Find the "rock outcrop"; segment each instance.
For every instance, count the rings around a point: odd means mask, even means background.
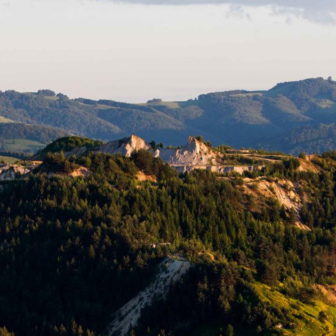
[[[127,335],[130,330],[137,325],[142,313],[142,309],[150,305],[155,299],[164,298],[167,294],[170,287],[173,283],[180,281],[183,275],[187,273],[191,266],[190,262],[183,258],[179,257],[167,257],[159,266],[159,271],[154,282],[123,306],[114,314],[112,322],[108,327],[107,334],[109,336],[122,336]]]
[[[0,165],[0,181],[9,181],[14,180],[19,176],[23,176],[29,174],[31,170],[32,170],[37,166],[35,165],[26,166],[16,165],[18,164],[13,165],[7,164],[3,164],[5,165]]]
[[[201,141],[198,140],[194,137],[189,137],[187,145],[180,149],[162,149],[158,150],[155,154],[161,158],[165,162],[173,166],[200,166],[216,164],[222,155],[220,153],[216,152],[207,146]]]
[[[154,151],[149,144],[139,137],[135,135],[132,135],[131,137],[109,142],[101,146],[98,150],[100,152],[112,154],[121,154],[129,157],[134,151],[138,151],[143,149],[148,150],[154,153]]]
[[[233,171],[238,173],[242,173],[245,171],[252,171],[256,169],[261,169],[261,167],[251,166],[239,166],[225,165],[225,160],[223,154],[214,150],[199,140],[194,137],[189,137],[188,142],[183,148],[160,148],[154,149],[147,142],[135,135],[132,135],[131,137],[107,143],[101,146],[97,151],[112,154],[121,154],[129,157],[135,151],[144,150],[148,150],[156,157],[161,158],[164,162],[169,164],[173,168],[182,173],[188,172],[197,169],[209,170],[213,172],[226,173]]]
[[[245,178],[243,186],[244,192],[249,195],[254,196],[256,209],[250,209],[256,211],[261,211],[265,203],[266,199],[276,199],[284,208],[288,214],[292,211],[294,211],[296,217],[295,226],[301,229],[310,231],[309,227],[302,223],[300,214],[302,208],[303,202],[309,202],[308,195],[300,193],[300,183],[293,183],[292,181],[283,179],[272,180],[262,177],[259,178],[253,179]]]

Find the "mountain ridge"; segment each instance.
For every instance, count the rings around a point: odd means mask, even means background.
[[[176,146],[191,134],[200,134],[216,145],[223,144],[235,147],[262,148],[298,154],[295,137],[300,137],[300,133],[303,128],[308,128],[312,131],[336,123],[336,83],[330,79],[312,78],[300,81],[279,83],[268,91],[257,91],[235,90],[202,94],[198,98],[180,102],[164,102],[159,99],[152,100],[145,104],[128,104],[105,99],[95,100],[82,98],[70,99],[62,94],[56,94],[50,90],[41,90],[36,93],[20,93],[13,91],[0,92],[0,117],[16,122],[59,128],[68,133],[108,141],[114,140],[135,133],[149,142],[155,138],[167,146],[172,145]],[[336,142],[336,137],[330,131],[328,137],[322,142],[312,138],[306,140],[307,144],[301,143],[300,150],[310,153],[320,152],[330,148],[330,144]],[[284,145],[275,139],[289,136],[295,140]]]

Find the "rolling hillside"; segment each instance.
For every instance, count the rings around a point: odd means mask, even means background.
[[[177,145],[190,135],[202,135],[215,145],[224,144],[236,147],[255,147],[297,153],[298,150],[313,153],[335,148],[332,126],[336,121],[336,83],[330,79],[317,78],[294,82],[282,83],[267,91],[252,92],[241,90],[203,94],[196,99],[183,102],[163,102],[157,98],[145,104],[128,104],[108,100],[70,99],[61,93],[57,95],[49,90],[41,90],[36,93],[21,93],[10,91],[0,93],[0,117],[16,122],[60,128],[69,133],[107,141],[116,139],[135,133],[147,141],[155,139],[167,145]],[[327,134],[322,134],[323,139],[316,134],[327,128]],[[279,140],[286,137],[285,143]]]
[[[70,134],[60,129],[49,127],[36,125],[32,125],[21,123],[9,122],[0,123],[0,152],[20,152],[33,153],[46,146],[47,144],[60,137],[63,137]]]

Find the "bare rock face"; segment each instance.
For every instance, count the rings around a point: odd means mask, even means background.
[[[184,165],[188,166],[205,165],[211,165],[216,163],[218,158],[220,155],[207,146],[202,142],[198,140],[194,137],[189,137],[187,145],[180,149],[173,150],[169,149],[160,149],[159,155],[162,160],[174,166],[180,166]]]
[[[6,164],[0,166],[0,181],[9,181],[14,180],[19,176],[23,176],[29,173],[33,168],[34,167],[26,167],[18,165],[12,165]]]
[[[222,173],[227,173],[235,170],[238,173],[242,173],[245,171],[252,171],[255,169],[260,169],[263,167],[245,166],[231,166],[225,165],[224,155],[214,150],[195,138],[196,137],[189,137],[188,142],[183,148],[174,149],[172,148],[159,148],[154,150],[151,146],[142,139],[134,135],[130,137],[120,140],[110,142],[100,147],[98,151],[111,154],[121,154],[129,157],[134,151],[143,150],[148,150],[156,157],[161,158],[163,162],[168,163],[173,168],[182,173],[188,172],[197,169],[209,170],[213,172]]]
[[[112,154],[121,154],[128,157],[135,151],[138,151],[142,149],[148,150],[154,152],[149,144],[139,137],[135,135],[132,135],[131,137],[106,143],[106,144],[102,145],[98,150],[100,152]]]
[[[86,147],[79,147],[81,148],[76,148],[68,152],[65,152],[64,154],[66,158],[70,158],[74,155],[78,157],[84,155],[86,153],[87,149]]]
[[[170,287],[175,283],[181,280],[184,274],[188,272],[191,266],[190,262],[180,256],[168,256],[159,266],[159,271],[155,279],[156,280],[122,307],[113,315],[113,319],[107,330],[107,336],[124,336],[128,334],[131,329],[137,325],[142,313],[143,308],[152,304],[153,301],[159,299],[164,299],[166,296]]]
[[[153,150],[151,146],[142,139],[134,135],[130,136],[132,137],[110,142],[100,147],[97,151],[113,154],[117,154],[119,153],[126,156],[131,156],[132,152],[144,149],[152,152],[155,157],[160,157],[165,162],[171,165],[186,165],[190,166],[199,165],[210,165],[215,162],[220,155],[208,147],[202,142],[193,137],[189,137],[187,145],[180,149],[176,149],[162,148]]]

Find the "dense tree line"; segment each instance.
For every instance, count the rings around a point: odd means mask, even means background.
[[[111,314],[147,285],[154,275],[155,267],[166,254],[161,248],[153,249],[150,244],[158,242],[170,242],[172,251],[180,251],[196,265],[182,283],[174,286],[166,302],[159,302],[145,312],[135,335],[158,335],[163,330],[176,336],[188,335],[208,321],[223,326],[223,332],[233,332],[239,324],[257,332],[272,329],[277,322],[290,323],[291,315],[276,305],[263,303],[251,284],[258,282],[276,288],[280,282],[284,284],[280,291],[305,302],[312,300],[311,285],[315,283],[330,283],[335,280],[334,259],[336,250],[335,153],[325,154],[321,159],[321,174],[297,172],[297,160],[287,160],[281,164],[268,166],[263,173],[270,178],[284,177],[301,182],[304,189],[315,200],[302,208],[302,220],[313,230],[309,231],[298,230],[293,224],[291,216],[274,200],[267,200],[261,213],[248,211],[251,200],[241,189],[242,177],[223,179],[208,171],[196,171],[180,176],[168,166],[145,151],[139,151],[130,158],[100,154],[68,158],[61,153],[48,154],[40,171],[23,180],[19,180],[4,187],[0,194],[0,322],[17,335],[102,335],[110,320]],[[93,173],[85,179],[60,176],[48,177],[48,171],[69,173],[80,165],[87,167]],[[157,177],[157,182],[140,182],[135,178],[139,170]],[[206,261],[203,251],[209,251],[216,256],[216,262]]]
[[[31,125],[20,123],[0,123],[0,151],[5,152],[12,152],[8,148],[10,144],[15,144],[15,141],[19,139],[40,142],[42,146],[46,144],[51,142],[60,137],[64,137],[67,133],[60,129],[55,128],[36,125]],[[32,150],[26,149],[24,143],[20,152],[11,153],[13,157],[23,156],[28,154],[32,152]]]
[[[96,149],[103,144],[103,142],[98,140],[94,140],[75,136],[70,136],[72,137],[67,137],[59,138],[55,141],[54,141],[43,149],[44,150],[39,151],[38,156],[43,156],[48,153],[55,153],[63,151],[64,152],[69,152],[74,149],[78,148],[85,147],[88,149],[86,150],[91,150]]]
[[[19,159],[20,160],[26,160],[31,159],[32,155],[32,154],[22,152],[10,151],[0,151],[0,156],[10,157]],[[1,145],[1,140],[0,143]]]
[[[97,110],[91,106],[82,104],[73,100],[67,99],[65,95],[55,95],[51,90],[41,90],[36,94],[20,93],[13,91],[0,92],[0,115],[7,118],[18,122],[58,128],[63,129],[63,136],[70,133],[89,136],[93,138],[97,138],[106,140],[111,138],[114,135],[121,134],[121,130],[116,126],[109,122],[96,117]]]
[[[54,128],[45,127],[36,125],[31,125],[15,123],[0,123],[0,139],[26,139],[38,141],[45,143],[51,142],[60,137],[67,135],[67,133],[62,130]]]

